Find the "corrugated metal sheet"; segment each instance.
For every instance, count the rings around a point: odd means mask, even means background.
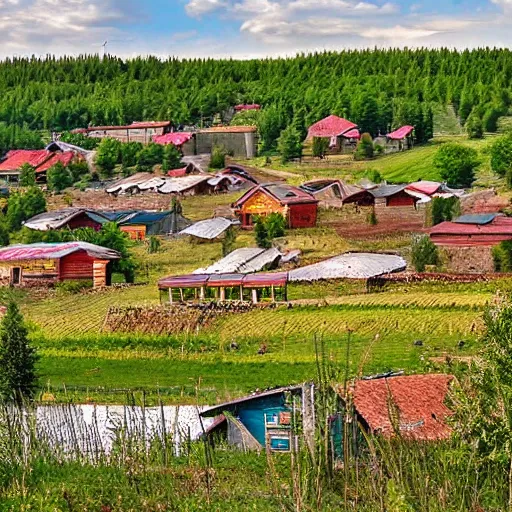
[[[166,179],[164,183],[157,189],[159,193],[167,194],[176,193],[183,193],[193,188],[202,183],[209,182],[210,176],[200,175],[193,175],[189,176],[174,178],[170,178]]]
[[[117,251],[85,242],[66,242],[64,243],[53,243],[19,244],[0,248],[0,261],[16,261],[38,259],[59,259],[78,251],[84,251],[89,255],[95,258],[104,259],[119,259],[120,255]]]
[[[484,224],[445,222],[439,224],[430,229],[430,233],[437,235],[441,234],[460,235],[493,235],[500,234],[512,236],[512,218],[501,216],[496,216],[490,223]]]
[[[398,411],[398,427],[403,437],[419,440],[436,440],[448,438],[451,432],[446,420],[453,413],[445,404],[446,399],[453,376],[441,374],[401,376],[368,380],[360,380],[356,382],[354,392],[354,404],[357,412],[366,422],[371,430],[382,434],[388,437],[394,436],[396,427],[390,413],[390,402]]]
[[[414,127],[409,125],[406,125],[388,134],[387,133],[387,138],[394,140],[401,140],[408,136],[414,131]]]
[[[289,271],[289,281],[311,281],[329,279],[366,279],[397,271],[405,270],[407,264],[404,259],[398,256],[394,255],[370,253],[347,253],[316,264],[310,265]]]
[[[198,222],[180,232],[181,235],[189,235],[204,239],[213,240],[225,232],[228,228],[234,224],[233,221],[218,216],[217,218],[209,219]]]
[[[179,147],[190,140],[194,134],[190,132],[172,132],[162,135],[154,136],[152,141],[158,144],[165,145],[171,144],[177,147]]]
[[[392,196],[405,190],[408,185],[392,185],[382,184],[375,188],[372,188],[369,190],[375,198],[386,198]]]
[[[343,133],[343,137],[347,138],[360,139],[361,137],[361,135],[358,129],[353,129]]]
[[[66,167],[70,165],[76,156],[74,152],[70,151],[65,151],[67,152],[53,154],[51,157],[42,164],[36,168],[36,172],[39,173],[46,171],[58,163],[60,163]],[[77,157],[81,160],[81,156]]]
[[[408,184],[406,188],[409,192],[410,190],[424,194],[430,196],[439,191],[442,184],[438,182],[428,181],[419,181],[414,183]]]
[[[199,269],[194,272],[194,274],[218,274],[238,272],[241,267],[249,261],[265,252],[265,250],[260,248],[241,248],[233,251],[229,254],[209,267],[203,269]]]
[[[274,248],[269,248],[271,249],[266,250],[252,259],[242,264],[237,271],[244,273],[251,273],[258,272],[262,270],[267,267],[271,267],[275,265],[279,262],[282,257],[282,253],[278,249]]]
[[[490,223],[494,221],[494,220],[498,214],[469,214],[467,215],[463,215],[453,220],[454,223],[461,224],[466,224],[485,225]]]
[[[313,124],[308,131],[308,138],[319,137],[328,138],[342,135],[351,130],[357,128],[357,125],[347,120],[334,115],[331,115]]]
[[[51,157],[52,153],[46,150],[12,150],[8,152],[4,161],[0,163],[0,171],[17,171],[25,164],[31,165],[35,169]]]

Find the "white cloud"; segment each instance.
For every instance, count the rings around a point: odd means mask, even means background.
[[[186,12],[191,16],[196,17],[200,17],[205,14],[210,13],[224,7],[228,5],[224,0],[189,0],[185,7]]]

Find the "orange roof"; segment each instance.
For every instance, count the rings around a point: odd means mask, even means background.
[[[399,376],[369,380],[360,380],[356,382],[354,392],[354,402],[357,412],[367,423],[371,431],[379,432],[386,436],[393,436],[397,428],[402,436],[417,440],[437,440],[449,437],[451,430],[445,421],[453,412],[444,404],[453,376],[444,374],[425,374],[423,375]],[[391,419],[393,407],[396,411],[396,419]]]
[[[39,166],[51,157],[52,153],[47,150],[12,150],[8,152],[4,161],[0,163],[0,171],[18,171],[24,164],[28,164],[35,168]]]

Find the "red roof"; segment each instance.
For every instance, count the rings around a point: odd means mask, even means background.
[[[235,111],[239,111],[256,110],[260,110],[261,108],[262,107],[258,104],[239,104],[241,105],[237,105],[234,107]]]
[[[167,172],[167,176],[174,177],[181,177],[186,176],[187,172],[187,167],[185,167],[183,168],[170,170]]]
[[[36,172],[38,173],[46,171],[53,166],[59,162],[63,164],[66,167],[72,162],[75,157],[75,153],[71,151],[60,153],[56,153],[54,154],[40,166],[36,168]]]
[[[347,138],[351,138],[360,139],[361,135],[358,129],[353,129],[348,131],[343,134],[343,137]]]
[[[439,235],[506,235],[512,238],[512,218],[503,216],[497,216],[490,223],[482,225],[480,224],[471,224],[452,222],[443,222],[430,229],[430,234]]]
[[[72,133],[82,133],[96,131],[109,131],[116,130],[135,129],[158,128],[163,128],[167,127],[171,125],[171,121],[151,121],[147,122],[134,122],[130,125],[110,126],[91,126],[87,128],[83,129],[77,129],[72,131]]]
[[[451,430],[445,421],[453,412],[444,404],[453,376],[441,374],[427,374],[425,375],[400,376],[370,380],[360,380],[356,382],[354,392],[354,402],[357,412],[366,422],[371,430],[379,432],[387,436],[393,436],[397,427],[402,435],[417,440],[437,440],[449,437]],[[398,413],[393,421],[393,406]]]
[[[42,164],[52,156],[51,152],[47,150],[12,150],[7,153],[6,158],[0,165],[0,171],[18,171],[24,164],[28,164],[35,168]]]
[[[284,286],[287,284],[288,276],[288,272],[279,272],[277,273],[261,273],[249,274],[244,278],[243,283],[243,287],[254,288],[263,288],[272,286]]]
[[[388,134],[387,133],[387,138],[394,140],[400,140],[405,138],[410,135],[413,131],[415,127],[408,125],[406,125]]]
[[[189,141],[193,137],[193,133],[189,132],[172,132],[167,134],[156,136],[153,137],[153,142],[164,145],[171,144],[178,147]]]
[[[258,131],[256,126],[217,126],[215,127],[207,128],[199,130],[199,133],[249,133]]]
[[[117,251],[85,242],[66,242],[64,243],[40,243],[21,245],[12,245],[0,248],[0,261],[13,261],[47,259],[59,259],[78,251],[84,251],[92,257],[103,259],[119,259],[120,255]]]
[[[246,288],[261,288],[273,286],[285,286],[288,280],[288,272],[278,272],[276,273],[266,273],[244,274],[235,273],[229,274],[193,274],[178,276],[172,276],[161,279],[158,283],[159,289],[178,288],[199,288],[203,286],[214,287],[235,287],[242,286]]]
[[[324,119],[319,121],[311,126],[308,131],[308,138],[319,137],[331,137],[343,135],[348,132],[358,127],[357,125],[347,120],[334,115],[330,115]]]
[[[441,186],[441,184],[437,182],[429,181],[420,181],[408,185],[405,190],[410,190],[414,191],[430,196],[437,192]]]
[[[245,193],[239,200],[234,203],[234,207],[239,207],[255,194],[260,191],[271,197],[277,201],[282,205],[286,205],[306,203],[318,203],[318,200],[314,196],[300,188],[282,183],[272,184],[263,184],[254,187]]]

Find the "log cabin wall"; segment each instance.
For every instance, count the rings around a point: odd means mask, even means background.
[[[0,265],[0,285],[6,286],[10,285],[31,287],[32,286],[43,286],[50,285],[58,281],[59,273],[59,262],[56,260],[23,260],[21,261],[13,261],[5,262]],[[19,274],[19,279],[16,278],[15,272]]]
[[[60,259],[59,280],[75,280],[92,279],[93,275],[93,265],[94,259],[84,251],[79,251],[64,257]]]
[[[279,202],[263,192],[257,192],[249,198],[247,200],[242,206],[240,210],[240,219],[242,226],[246,227],[251,226],[253,222],[252,220],[253,216],[263,215],[264,216],[275,212],[280,213],[286,217],[287,209],[280,204]]]
[[[93,265],[93,286],[94,288],[106,286],[110,283],[107,274],[108,270],[107,269],[107,265],[109,264],[109,260],[94,260]]]

